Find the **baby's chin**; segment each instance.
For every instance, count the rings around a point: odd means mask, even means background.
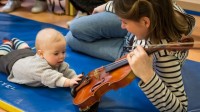
[[[51,65],[52,68],[57,68],[62,64],[57,64],[55,65]]]

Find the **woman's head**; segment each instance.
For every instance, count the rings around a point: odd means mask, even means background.
[[[117,15],[121,18],[122,22],[122,28],[125,28],[129,31],[134,34],[140,39],[145,39],[149,38],[154,42],[159,42],[156,40],[159,40],[163,38],[167,39],[170,41],[176,40],[180,37],[180,33],[183,33],[179,23],[176,21],[178,21],[175,15],[175,11],[173,9],[173,5],[171,0],[114,0],[114,8]],[[126,28],[126,21],[131,23],[132,20],[132,24],[139,23],[137,24],[139,25],[136,24],[135,27],[130,27]]]
[[[57,67],[64,61],[65,57],[66,45],[66,41],[63,35],[59,32],[54,29],[50,28],[46,28],[38,32],[37,37],[36,35],[36,40],[35,44],[37,53],[40,57],[45,59],[52,67]]]

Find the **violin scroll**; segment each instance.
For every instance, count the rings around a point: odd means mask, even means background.
[[[194,45],[194,39],[191,37],[187,36],[183,36],[178,42],[170,42],[167,44],[163,44],[151,45],[147,48],[145,48],[145,50],[147,53],[149,55],[157,51],[161,50],[176,51],[183,51],[191,49],[200,49],[198,48],[193,47]]]
[[[188,36],[184,36],[178,41],[182,43],[189,42],[194,42],[194,39],[192,37]]]

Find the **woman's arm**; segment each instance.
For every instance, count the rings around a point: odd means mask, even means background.
[[[92,14],[99,13],[100,12],[104,12],[105,11],[114,13],[113,4],[112,5],[113,1],[110,1],[106,3],[95,8],[94,9]]]
[[[187,107],[188,103],[186,94],[184,88],[181,72],[182,63],[185,59],[187,56],[187,52],[183,52],[179,51],[175,52],[169,52],[166,50],[162,50],[157,52],[152,56],[154,56],[153,61],[147,54],[141,46],[138,46],[137,48],[132,51],[134,52],[129,53],[127,57],[128,60],[132,70],[135,75],[141,79],[139,83],[139,85],[142,90],[155,107],[161,111],[175,111],[180,112],[187,111]]]
[[[153,77],[149,82],[145,84],[141,81],[139,84],[139,85],[149,99],[159,110],[160,111],[175,111],[179,112],[187,111],[187,107],[188,103],[187,97],[185,92],[182,78],[181,71],[181,65],[182,67],[180,60],[175,56],[164,56],[160,57],[159,54],[155,57],[158,59],[156,59],[154,67],[155,73]]]

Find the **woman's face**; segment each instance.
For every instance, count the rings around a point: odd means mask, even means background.
[[[127,31],[132,33],[132,34],[136,35],[137,39],[142,40],[140,39],[144,39],[148,38],[146,37],[148,33],[149,27],[150,26],[149,19],[147,17],[143,17],[137,22],[132,20],[126,19],[121,18],[121,25],[122,29],[126,29]]]

